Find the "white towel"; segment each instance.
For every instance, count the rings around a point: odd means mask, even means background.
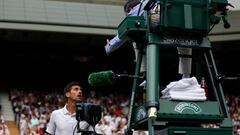
[[[193,86],[200,87],[200,85],[198,83],[196,78],[194,77],[190,78],[184,78],[178,81],[171,82],[171,83],[167,85],[167,88],[172,89],[185,89]]]
[[[163,94],[166,93],[170,91],[180,92],[187,93],[185,92],[196,93],[201,93],[205,90],[203,88],[192,86],[194,87],[190,87],[185,89],[172,89],[166,88],[160,92]]]
[[[162,94],[167,96],[169,95],[170,96],[179,96],[177,95],[182,96],[187,96],[200,97],[204,97],[205,95],[205,93],[203,89],[199,89],[198,91],[202,91],[198,93],[194,92],[180,92],[170,91],[166,93]]]
[[[167,85],[165,89],[167,90],[168,89],[191,89],[200,88],[200,85],[198,83],[196,78],[194,77],[190,78],[184,78],[178,81],[171,82],[171,83]]]
[[[161,90],[162,96],[161,98],[166,98],[172,100],[179,100],[196,101],[202,101],[206,100],[205,92],[203,88],[201,88],[197,81],[198,80],[194,77],[190,78],[185,78],[178,81],[171,82],[162,92]]]
[[[197,97],[193,96],[195,97],[191,96],[184,96],[173,95],[169,96],[162,96],[161,98],[165,99],[174,100],[190,101],[205,101],[206,100],[206,96]]]

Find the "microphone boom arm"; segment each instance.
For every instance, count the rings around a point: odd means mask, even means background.
[[[115,79],[116,78],[126,77],[131,78],[143,79],[143,77],[134,75],[124,74],[114,74],[113,78]]]

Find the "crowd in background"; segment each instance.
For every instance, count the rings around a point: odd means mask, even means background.
[[[45,130],[50,117],[52,111],[60,108],[65,105],[65,99],[62,93],[52,92],[41,92],[43,91],[37,92],[31,91],[12,89],[10,93],[10,99],[12,103],[16,122],[21,134],[22,135],[45,135]],[[103,117],[95,127],[95,130],[99,133],[109,135],[122,135],[126,128],[128,111],[129,111],[129,96],[119,94],[115,95],[111,94],[104,96],[97,96],[96,92],[93,89],[85,98],[86,102],[102,105],[104,109],[103,110]],[[227,105],[231,116],[234,129],[234,135],[240,135],[240,105],[239,107],[240,101],[240,96],[231,95],[227,95],[226,98]],[[205,127],[212,128],[216,128],[215,125],[208,125]],[[141,132],[142,135],[146,132]]]
[[[240,95],[227,95],[226,97],[226,101],[228,108],[229,111],[232,119],[233,129],[235,135],[240,135]]]

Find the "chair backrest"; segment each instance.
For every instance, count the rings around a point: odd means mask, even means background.
[[[158,28],[158,32],[164,34],[164,35],[177,36],[199,36],[205,36],[207,35],[210,28],[209,14],[208,12],[209,4],[209,0],[160,0],[160,7],[161,7],[159,27]]]

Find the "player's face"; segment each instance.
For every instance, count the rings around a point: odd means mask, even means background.
[[[72,86],[72,87],[70,91],[70,98],[75,101],[82,101],[83,100],[82,89],[80,86],[76,85]]]

